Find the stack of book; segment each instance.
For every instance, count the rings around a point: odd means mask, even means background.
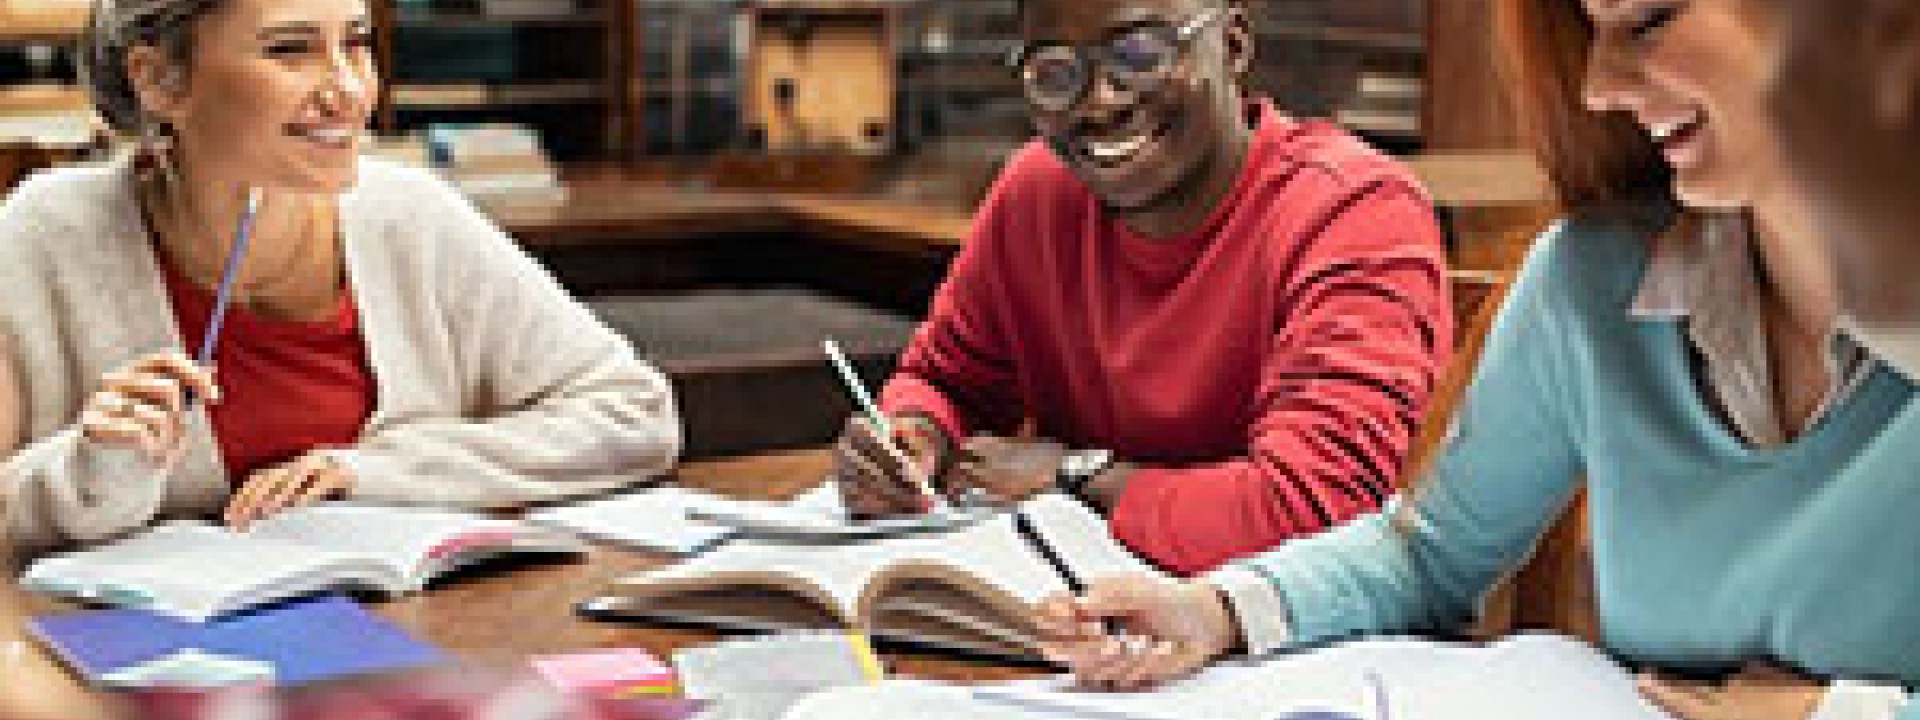
[[[543,149],[538,134],[526,126],[508,123],[444,124],[430,125],[425,135],[430,158],[448,179],[469,194],[484,194],[505,192],[545,194],[563,192],[555,167]]]
[[[68,85],[35,83],[0,88],[0,146],[23,146],[47,149],[79,149],[90,145],[99,137],[104,125],[93,110],[89,99],[82,89]]]
[[[1354,95],[1348,103],[1336,111],[1336,119],[1343,124],[1364,132],[1404,135],[1415,135],[1419,134],[1424,91],[1424,84],[1421,78],[1409,75],[1373,72],[1363,72],[1357,77]]]

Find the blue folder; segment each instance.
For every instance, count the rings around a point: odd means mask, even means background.
[[[439,649],[413,638],[402,629],[366,611],[357,603],[341,597],[323,597],[278,605],[205,623],[195,623],[140,610],[104,610],[35,617],[30,630],[70,665],[98,685],[106,675],[187,649],[265,662],[273,666],[276,685],[295,686],[340,676],[384,672],[446,663],[448,659]]]

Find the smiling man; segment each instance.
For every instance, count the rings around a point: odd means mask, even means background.
[[[1255,46],[1244,7],[1224,0],[1025,0],[1020,12],[1024,43],[1012,59],[1041,138],[1013,155],[882,399],[897,446],[887,448],[864,422],[851,423],[838,448],[836,477],[854,510],[869,514],[910,512],[921,506],[908,467],[953,495],[968,487],[1008,501],[1058,487],[1107,513],[1118,538],[1166,568],[1191,573],[1318,531],[1377,507],[1389,493],[1453,341],[1442,248],[1429,200],[1407,171],[1334,126],[1292,120],[1244,87]]]

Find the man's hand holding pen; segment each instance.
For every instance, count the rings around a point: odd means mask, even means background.
[[[869,419],[856,416],[849,421],[834,449],[834,467],[832,479],[838,487],[847,507],[856,518],[873,518],[923,512],[931,509],[920,488],[924,484],[938,487],[940,471],[950,451],[944,435],[931,420],[915,416],[897,417],[888,423],[892,432],[891,443]]]

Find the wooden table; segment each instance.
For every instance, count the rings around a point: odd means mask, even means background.
[[[519,569],[457,581],[422,594],[376,605],[376,611],[426,641],[441,646],[459,659],[486,665],[520,663],[528,656],[597,647],[641,647],[665,657],[676,649],[714,641],[719,635],[706,631],[591,622],[577,618],[571,610],[575,602],[597,593],[623,574],[667,564],[665,556],[598,548],[582,561]],[[61,606],[43,598],[27,597],[10,585],[0,592],[0,697],[0,720],[40,719],[85,720],[104,716],[108,711],[102,696],[87,689],[43,648],[26,637],[23,620],[28,615],[60,611]],[[810,488],[826,471],[831,460],[825,450],[808,450],[686,465],[676,473],[676,480],[688,485],[746,497],[786,498]],[[888,664],[895,673],[952,680],[996,680],[1033,675],[1033,670],[937,656],[886,653]]]

